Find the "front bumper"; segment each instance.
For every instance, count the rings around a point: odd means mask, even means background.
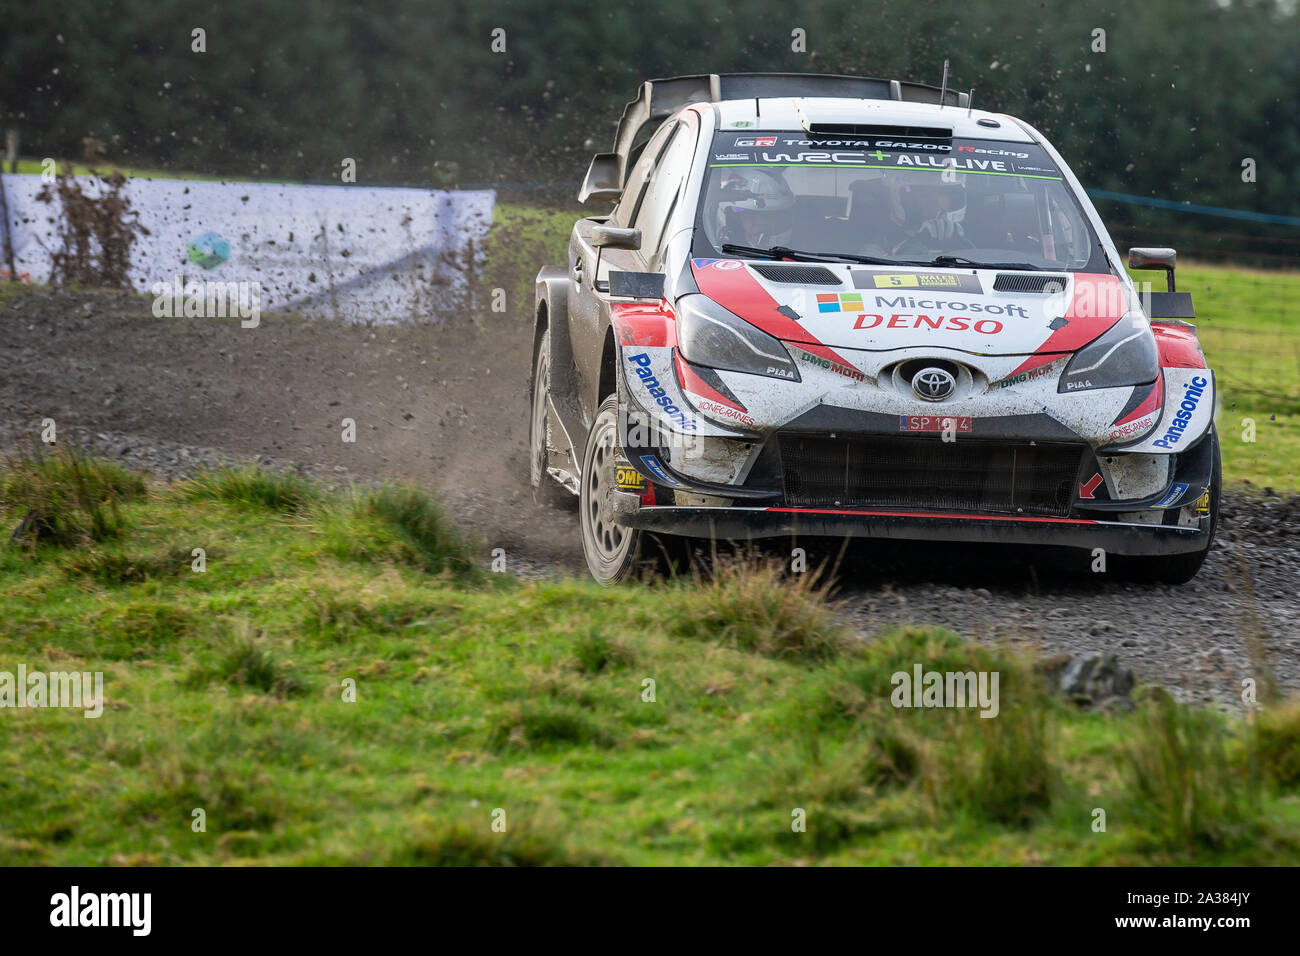
[[[825,537],[856,537],[909,540],[1031,545],[1089,549],[1101,548],[1110,555],[1149,556],[1192,552],[1205,548],[1209,534],[1209,519],[1202,519],[1197,527],[1120,522],[1081,518],[994,516],[976,514],[795,508],[785,507],[700,507],[646,506],[619,516],[619,523],[651,532],[726,540],[742,540],[794,536]]]

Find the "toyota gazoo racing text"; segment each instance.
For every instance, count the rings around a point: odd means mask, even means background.
[[[897,81],[835,76],[737,74],[650,80],[623,114],[613,152],[595,156],[579,196],[586,203],[613,202],[612,210],[574,225],[566,267],[544,267],[538,275],[530,431],[531,481],[539,493],[575,493],[588,566],[602,583],[621,580],[670,536],[742,539],[797,534],[1064,546],[1111,557],[1140,576],[1181,583],[1195,574],[1211,545],[1218,507],[1220,464],[1214,425],[1215,382],[1191,325],[1191,296],[1175,291],[1173,249],[1129,249],[1130,267],[1165,270],[1168,290],[1139,292],[1078,180],[1045,137],[1015,117],[972,110],[964,95]]]

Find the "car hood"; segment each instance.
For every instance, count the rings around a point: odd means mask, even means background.
[[[1025,272],[959,269],[927,269],[774,262],[748,262],[732,259],[694,259],[691,266],[699,291],[725,308],[780,340],[830,348],[877,350],[924,347],[954,349],[980,355],[1027,355],[1073,352],[1105,332],[1129,309],[1126,290],[1115,276],[1103,274]]]

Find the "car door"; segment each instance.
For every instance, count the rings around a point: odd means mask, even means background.
[[[603,223],[627,227],[637,221],[655,168],[681,125],[673,120],[660,127],[642,150],[628,177],[620,200],[610,216],[582,219],[576,226],[570,243],[569,267],[573,288],[570,304],[570,332],[579,385],[583,399],[584,428],[589,428],[600,400],[600,362],[604,345],[605,332],[610,323],[609,300],[607,290],[608,274],[611,269],[636,271],[642,268],[637,253],[630,250],[599,248],[592,244],[592,229]]]
[[[642,232],[642,245],[633,255],[633,262],[627,267],[646,272],[662,273],[664,269],[664,252],[671,234],[677,230],[683,218],[681,205],[695,153],[698,134],[698,121],[694,113],[688,111],[680,118],[679,128],[665,145],[653,171],[633,226]]]

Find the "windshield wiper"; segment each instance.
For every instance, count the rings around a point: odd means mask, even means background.
[[[778,245],[767,248],[753,247],[729,243],[725,243],[720,247],[723,253],[759,258],[815,262],[849,262],[866,264],[889,265],[905,264],[898,260],[842,253],[830,253],[801,251]]]
[[[764,248],[725,243],[721,247],[722,253],[758,258],[814,262],[848,262],[874,265],[960,267],[995,269],[1011,269],[1033,271],[1043,271],[1039,266],[1022,262],[983,262],[956,255],[942,255],[930,260],[917,260],[897,259],[833,252],[814,252],[797,250],[781,245]]]
[[[1030,263],[1018,262],[985,262],[973,260],[962,256],[946,255],[939,255],[925,264],[936,266],[948,266],[993,269],[1011,269],[1031,271],[1044,271],[1039,267]]]

